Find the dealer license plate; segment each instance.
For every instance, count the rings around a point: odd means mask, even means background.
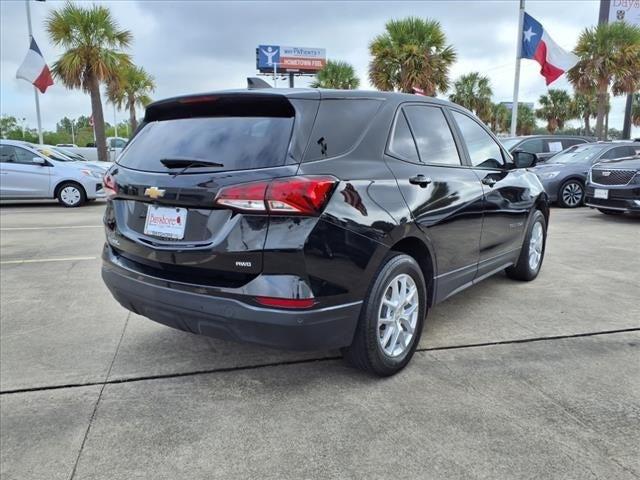
[[[187,215],[187,209],[170,207],[163,207],[152,205],[148,207],[144,230],[144,234],[166,238],[179,240],[184,238]]]
[[[594,197],[600,199],[608,199],[608,195],[609,191],[606,189],[595,189],[594,193]]]

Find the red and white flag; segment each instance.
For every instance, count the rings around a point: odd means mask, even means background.
[[[420,96],[426,96],[424,90],[415,86],[413,86],[412,89],[414,94]]]
[[[41,93],[45,93],[46,89],[54,83],[49,69],[35,41],[32,36],[30,47],[24,60],[16,74],[16,78],[23,79],[33,84]]]

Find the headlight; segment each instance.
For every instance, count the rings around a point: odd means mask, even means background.
[[[81,170],[81,171],[84,175],[99,179],[102,178],[102,174],[99,172],[94,170],[86,169]]]
[[[552,172],[545,172],[541,173],[538,175],[540,179],[549,180],[547,179],[552,179],[559,175],[560,172],[558,171],[554,171]]]

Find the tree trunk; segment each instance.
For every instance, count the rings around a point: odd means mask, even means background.
[[[90,93],[92,109],[92,112],[98,157],[99,161],[108,161],[108,155],[106,141],[104,118],[100,95],[99,84],[98,79],[93,75],[89,82],[90,86]]]
[[[602,91],[598,91],[597,96],[597,114],[596,127],[595,134],[598,140],[604,140],[604,118],[606,113],[607,93],[606,88]]]
[[[584,116],[585,134],[586,136],[590,135],[590,114],[589,116],[588,114]]]
[[[130,100],[129,103],[129,113],[130,119],[131,135],[134,135],[133,134],[137,128],[137,122],[135,108],[135,102]]]

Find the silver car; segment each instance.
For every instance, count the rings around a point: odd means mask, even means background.
[[[45,146],[31,145],[24,142],[8,140],[0,140],[0,199],[58,199],[60,203],[66,207],[77,207],[83,205],[86,201],[104,197],[105,193],[102,186],[102,178],[109,165],[104,167],[86,162],[76,161],[58,152],[49,151]]]

